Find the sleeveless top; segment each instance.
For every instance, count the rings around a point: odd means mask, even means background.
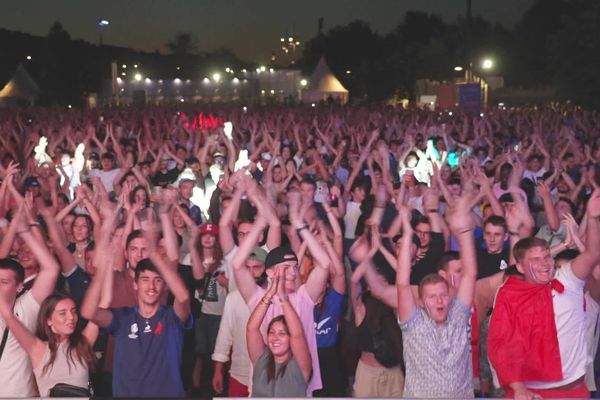
[[[306,393],[308,385],[297,363],[292,356],[289,360],[282,376],[278,376],[282,364],[275,363],[275,377],[269,383],[267,377],[267,367],[270,351],[267,347],[256,362],[253,368],[252,387],[252,392],[251,397],[306,397]]]
[[[50,389],[58,383],[64,383],[84,388],[88,387],[89,381],[88,366],[84,363],[79,361],[75,353],[73,353],[73,360],[68,359],[68,342],[65,341],[59,344],[57,351],[56,358],[52,366],[50,366],[44,375],[43,371],[44,367],[48,362],[50,358],[50,350],[48,346],[41,362],[33,371],[38,385],[39,393],[41,397],[48,397]]]

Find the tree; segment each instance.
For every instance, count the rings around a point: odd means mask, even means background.
[[[571,2],[572,8],[577,10],[577,14],[564,18],[559,31],[549,39],[549,69],[553,77],[553,82],[557,92],[557,96],[562,100],[571,100],[584,105],[596,108],[600,107],[600,77],[597,73],[600,69],[600,24],[600,3],[593,1],[580,0]]]
[[[42,90],[42,94],[41,98],[43,102],[57,104],[80,103],[83,90],[79,77],[79,73],[82,69],[83,59],[78,52],[73,51],[73,42],[69,34],[63,27],[59,21],[55,21],[49,31],[44,43],[42,69],[41,73],[42,77],[40,84]]]
[[[178,33],[174,39],[166,44],[167,49],[173,54],[178,55],[189,55],[194,54],[197,50],[199,46],[197,42],[194,38],[191,33]]]

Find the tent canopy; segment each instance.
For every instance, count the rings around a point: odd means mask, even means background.
[[[307,101],[317,101],[326,100],[329,98],[339,98],[344,103],[346,103],[348,99],[348,91],[333,74],[324,57],[321,57],[315,69],[311,75],[308,86],[303,95],[303,99]]]
[[[37,96],[39,94],[40,90],[37,84],[33,80],[29,74],[22,65],[19,65],[11,79],[6,83],[0,92],[0,98],[27,99]]]

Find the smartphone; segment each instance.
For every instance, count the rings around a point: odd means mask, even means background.
[[[335,195],[331,194],[330,197],[330,205],[333,207],[337,207],[338,205],[338,197]]]
[[[318,203],[323,203],[325,199],[325,198],[329,197],[329,190],[327,185],[325,182],[319,181],[318,183],[317,181],[317,186],[314,197],[314,201]]]

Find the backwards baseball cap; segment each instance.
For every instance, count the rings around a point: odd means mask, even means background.
[[[40,185],[39,181],[38,181],[37,177],[33,176],[29,176],[25,179],[24,183],[24,187],[26,188],[33,187],[39,187]]]
[[[250,254],[249,259],[251,259],[259,261],[264,264],[266,260],[267,256],[267,251],[260,247],[255,247],[252,253]]]
[[[214,236],[218,236],[218,225],[211,223],[206,223],[201,226],[200,231],[201,235],[208,234]]]
[[[266,257],[265,264],[266,268],[270,268],[280,263],[288,261],[299,261],[296,255],[291,248],[284,246],[280,246],[270,251]]]
[[[505,193],[500,196],[499,201],[501,203],[510,203],[514,202],[514,199],[512,193]]]

